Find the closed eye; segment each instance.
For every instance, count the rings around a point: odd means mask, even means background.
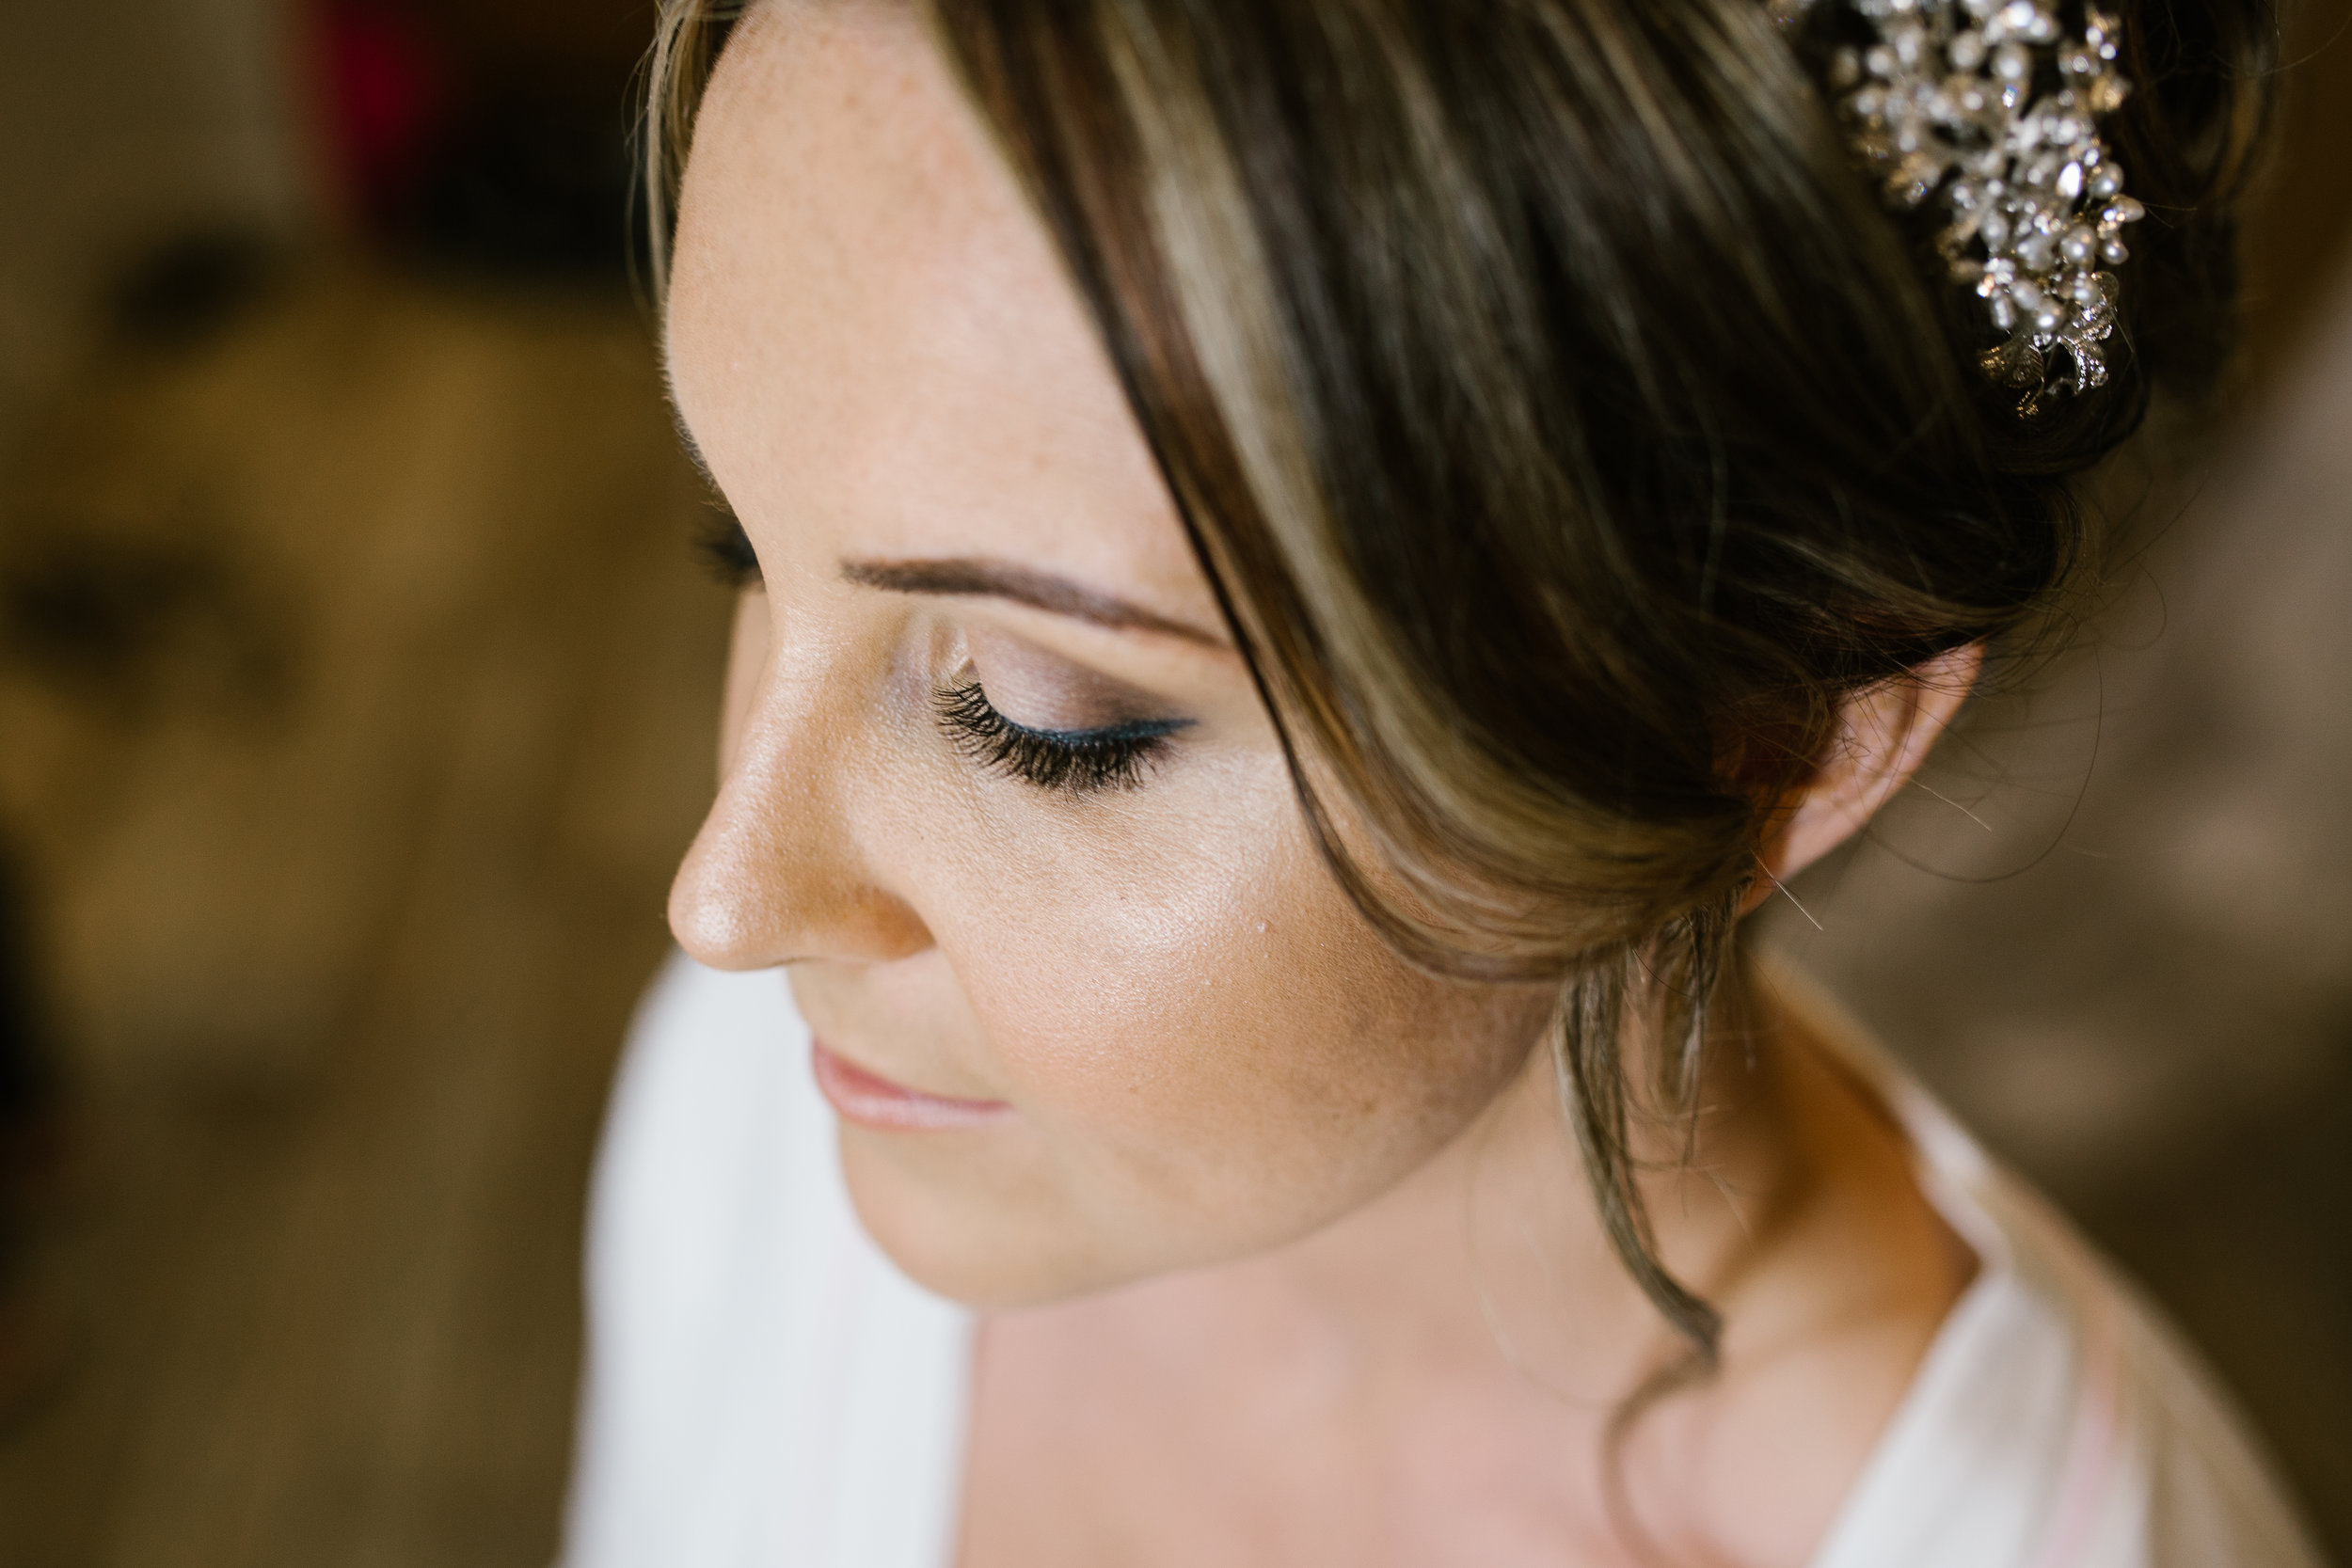
[[[978,682],[967,677],[940,689],[933,704],[940,721],[962,752],[980,764],[1044,789],[1084,796],[1110,788],[1133,788],[1144,783],[1150,762],[1164,751],[1172,734],[1190,725],[1186,720],[1138,721],[1093,729],[1071,731],[1032,728],[1010,720],[992,705]]]

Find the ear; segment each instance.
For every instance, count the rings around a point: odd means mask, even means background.
[[[1757,908],[1774,890],[1774,883],[1788,880],[1850,838],[1899,790],[1909,783],[1971,691],[1983,665],[1983,644],[1972,643],[1935,657],[1894,678],[1849,696],[1840,705],[1832,736],[1812,775],[1776,815],[1757,855],[1768,879],[1750,893],[1744,909]]]

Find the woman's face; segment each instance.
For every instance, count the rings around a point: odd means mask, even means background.
[[[728,681],[721,791],[673,891],[672,927],[695,958],[727,969],[783,965],[818,1043],[817,1076],[842,1116],[842,1161],[871,1233],[913,1275],[946,1294],[993,1305],[1040,1301],[1260,1250],[1317,1229],[1422,1166],[1503,1089],[1523,1064],[1549,1006],[1542,991],[1439,983],[1400,963],[1348,904],[1310,843],[1274,734],[1106,361],[1044,235],[907,8],[769,5],[739,27],[707,97],[685,188],[670,302],[669,347],[677,407],[755,550],[766,585],[742,599]]]

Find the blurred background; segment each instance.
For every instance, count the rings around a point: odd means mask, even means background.
[[[707,791],[726,606],[687,551],[701,497],[674,450],[631,263],[628,108],[648,0],[0,0],[0,1562],[63,1568],[544,1564],[553,1552],[579,1349],[578,1246],[583,1185],[612,1061],[637,990],[665,948],[661,895]],[[1800,882],[1770,934],[1849,998],[2002,1152],[2054,1192],[2174,1310],[2255,1413],[2338,1556],[2352,1558],[2352,1],[2302,0],[2289,17],[2282,136],[2256,214],[2248,364],[2221,416],[2166,432],[2117,477],[2135,547],[2063,655],[1981,708],[1871,841]]]

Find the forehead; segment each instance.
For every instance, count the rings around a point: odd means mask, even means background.
[[[999,554],[1202,605],[1208,594],[1108,362],[1040,225],[910,8],[844,0],[770,0],[738,27],[704,101],[682,199],[667,327],[672,376],[681,412],[755,542],[775,530],[852,555]]]

